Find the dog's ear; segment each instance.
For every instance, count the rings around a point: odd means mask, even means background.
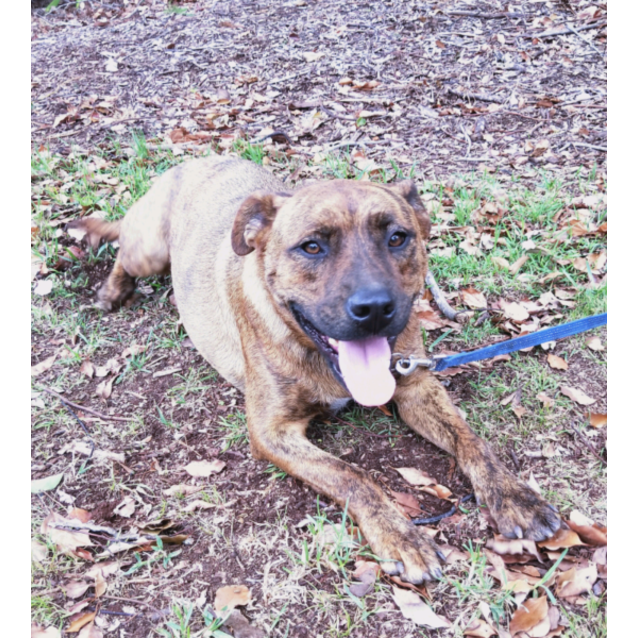
[[[416,186],[412,180],[403,180],[403,181],[388,185],[389,188],[405,199],[414,210],[423,236],[423,240],[427,240],[429,237],[431,224],[429,216],[423,205]]]
[[[241,256],[247,255],[255,249],[259,243],[263,242],[278,210],[287,198],[292,197],[291,193],[282,192],[274,193],[259,191],[248,197],[241,205],[236,215],[231,234],[231,241],[234,252]]]

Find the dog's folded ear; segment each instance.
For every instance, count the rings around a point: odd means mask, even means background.
[[[415,211],[424,240],[429,238],[431,224],[429,216],[418,193],[417,187],[412,180],[403,180],[403,181],[386,185],[394,192],[404,198]]]
[[[262,191],[258,191],[247,198],[241,205],[236,215],[231,234],[232,248],[237,255],[243,256],[249,254],[259,245],[264,243],[269,230],[278,210],[292,193],[281,192],[273,193]]]

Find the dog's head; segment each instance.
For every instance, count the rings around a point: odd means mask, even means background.
[[[408,323],[413,302],[423,285],[427,266],[425,246],[430,223],[415,186],[409,181],[388,185],[354,181],[338,180],[313,184],[292,193],[255,193],[240,206],[232,231],[232,244],[236,254],[245,255],[255,250],[263,267],[265,284],[276,304],[300,334],[307,335],[330,363],[336,375],[360,403],[378,405],[390,399],[395,385],[389,370],[392,343]]]

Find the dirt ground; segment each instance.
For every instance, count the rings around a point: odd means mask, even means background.
[[[302,165],[351,148],[350,162],[357,168],[407,172],[413,167],[426,179],[475,171],[504,176],[518,183],[535,183],[539,170],[566,179],[604,169],[606,158],[606,4],[582,2],[371,2],[364,4],[329,0],[219,2],[212,0],[168,4],[162,0],[62,3],[50,13],[32,4],[32,150],[65,156],[109,149],[133,133],[145,135],[149,147],[179,154],[211,145],[224,152],[240,141],[267,144],[270,158]],[[448,565],[450,579],[428,589],[434,610],[454,623],[452,630],[425,628],[402,616],[390,594],[392,583],[385,577],[363,598],[350,594],[354,561],[366,557],[362,538],[337,544],[325,530],[342,523],[342,512],[299,481],[250,456],[243,425],[243,396],[214,372],[192,346],[170,301],[170,278],[153,280],[131,307],[104,317],[90,307],[112,263],[110,258],[74,265],[69,274],[82,278],[83,286],[65,284],[65,295],[34,301],[31,365],[56,355],[58,359],[32,386],[32,479],[65,473],[61,488],[32,496],[33,534],[43,543],[42,522],[52,516],[89,516],[91,542],[64,554],[50,546],[45,568],[33,571],[33,622],[65,626],[95,612],[95,635],[126,637],[191,635],[168,625],[191,605],[193,636],[202,631],[218,589],[228,585],[247,585],[253,600],[242,609],[251,626],[223,628],[236,636],[460,636],[488,595],[474,582],[465,562],[470,550],[492,536],[488,518],[472,502],[430,529],[440,544],[465,554]],[[586,418],[587,409],[571,406],[538,429],[511,415],[484,425],[507,466],[528,480],[532,474],[565,515],[574,507],[603,525],[606,517],[604,429],[578,434],[570,426]],[[352,406],[339,416],[311,426],[310,438],[325,449],[367,470],[389,491],[412,495],[425,517],[447,512],[452,502],[408,485],[395,468],[421,468],[460,499],[472,491],[453,459],[415,435],[396,418],[392,408],[369,410]],[[500,367],[467,367],[443,378],[456,404],[471,415],[472,406],[495,400],[495,376],[503,393],[519,388],[528,374],[516,358]],[[582,336],[559,342],[553,353],[570,360],[560,383],[580,388],[595,401],[596,413],[607,413],[605,352],[588,350]],[[606,635],[602,618],[585,597],[561,601],[563,636]],[[162,546],[139,543],[127,551],[113,552],[111,544],[161,530]],[[219,471],[198,479],[183,469],[193,461],[219,461]],[[564,568],[592,561],[593,545],[572,547]],[[119,571],[85,576],[103,551]],[[69,582],[89,583],[88,595],[72,595]],[[492,609],[514,610],[513,603],[491,600]],[[112,394],[100,399],[100,385],[110,378]],[[543,367],[546,354],[534,351],[528,358]],[[147,344],[148,351],[123,354],[133,344]],[[79,364],[88,359],[99,374],[81,371]],[[603,600],[606,587],[601,578],[594,593]],[[531,561],[545,573],[551,563]],[[606,329],[595,332],[606,345]],[[432,342],[445,331],[430,332]]]

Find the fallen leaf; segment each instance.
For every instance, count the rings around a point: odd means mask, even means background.
[[[183,468],[187,473],[194,477],[208,477],[213,473],[219,473],[226,465],[226,463],[218,459],[211,461],[193,461]]]
[[[583,544],[577,533],[576,533],[570,529],[559,528],[559,530],[550,538],[544,541],[538,543],[538,546],[552,551],[581,545]]]
[[[190,502],[184,509],[184,511],[189,512],[195,511],[197,509],[210,509],[216,507],[216,504],[201,500],[197,499]]]
[[[543,403],[543,407],[548,408],[552,407],[553,406],[555,401],[544,392],[540,392],[540,393],[536,395],[536,399],[537,399]]]
[[[170,496],[174,496],[178,494],[189,495],[196,493],[204,489],[204,485],[196,486],[184,484],[176,484],[162,491],[164,495]]]
[[[60,483],[64,475],[64,472],[44,478],[31,481],[31,493],[35,494],[40,492],[49,491],[56,488]]]
[[[448,500],[452,495],[452,491],[448,488],[442,485],[437,484],[432,486],[422,488],[422,492],[423,491],[444,500]]]
[[[134,499],[130,496],[125,496],[121,502],[113,509],[113,513],[122,517],[129,518],[134,512],[136,507],[136,503]]]
[[[313,62],[318,60],[325,56],[325,53],[319,52],[303,52],[302,55],[306,61],[307,62]]]
[[[80,373],[83,374],[90,379],[94,376],[95,372],[95,366],[88,360],[84,360],[80,368]]]
[[[96,597],[101,597],[106,591],[107,587],[107,583],[104,576],[100,570],[95,575],[95,593]]]
[[[437,313],[430,309],[418,309],[417,314],[422,328],[428,331],[435,330],[446,327],[446,321]]]
[[[607,425],[607,414],[595,413],[590,413],[590,418],[589,422],[591,426],[595,428],[599,428]]]
[[[506,318],[510,319],[515,322],[520,323],[528,319],[530,315],[528,311],[521,304],[513,302],[511,303],[505,303],[501,302],[501,307],[503,311]]]
[[[560,370],[567,370],[568,366],[567,362],[562,358],[549,352],[547,356],[547,360],[550,367]]]
[[[130,356],[135,356],[144,352],[149,348],[145,345],[136,344],[132,344],[123,350],[121,355],[124,359]]]
[[[540,486],[537,481],[532,472],[530,472],[530,476],[527,482],[527,485],[535,492],[540,495],[542,494],[542,491]]]
[[[604,351],[605,349],[599,337],[593,336],[586,339],[585,343],[591,350],[598,351]]]
[[[391,495],[395,498],[396,501],[407,515],[414,517],[421,515],[422,513],[419,502],[413,494],[397,492],[390,490]]]
[[[104,401],[105,401],[111,396],[112,392],[112,387],[115,377],[111,377],[101,382],[97,387],[94,394]]]
[[[64,631],[67,633],[74,633],[79,631],[83,627],[89,623],[92,622],[96,615],[96,612],[88,612],[80,615],[79,617],[72,621],[68,628]]]
[[[573,533],[577,534],[580,539],[589,545],[598,546],[607,546],[607,529],[595,523],[590,525],[583,525],[576,523],[569,519],[567,523]]]
[[[486,622],[480,619],[476,619],[468,625],[468,627],[464,630],[463,635],[479,638],[488,638],[491,636],[498,635],[497,631],[490,625]]]
[[[61,638],[61,633],[59,629],[55,627],[51,626],[45,629],[40,627],[36,625],[31,625],[31,638]]]
[[[433,629],[451,627],[450,621],[443,617],[436,614],[421,598],[416,592],[398,587],[393,585],[393,598],[405,618],[412,620],[418,625],[424,625]]]
[[[510,265],[507,259],[499,257],[492,256],[491,258],[494,264],[501,268],[509,270],[510,266]]]
[[[33,291],[35,295],[36,294],[41,296],[45,296],[51,293],[53,286],[53,282],[50,278],[45,280],[39,280],[36,285]]]
[[[80,547],[84,547],[95,546],[89,537],[88,531],[72,531],[61,529],[55,526],[69,525],[74,521],[69,521],[53,511],[44,520],[41,527],[41,533],[48,535],[51,540],[58,548],[61,551],[68,554]]]
[[[225,609],[225,610],[229,611],[238,606],[245,606],[251,599],[251,591],[244,585],[233,585],[221,587],[217,590],[214,601],[214,607],[216,612],[220,612]]]
[[[535,599],[531,598],[529,599],[515,611],[509,625],[509,630],[512,635],[518,632],[524,631],[529,633],[533,628],[542,623],[547,625],[545,631],[536,635],[543,636],[550,630],[550,624],[548,616],[548,603],[545,595]]]
[[[483,294],[479,291],[473,288],[469,288],[460,291],[461,298],[464,304],[470,308],[479,309],[485,309],[487,306],[487,302]]]
[[[46,545],[32,539],[31,544],[31,561],[37,563],[41,563],[47,558],[48,552]]]
[[[437,483],[436,481],[419,470],[415,468],[394,468],[410,485],[417,486],[429,486]]]
[[[58,355],[57,351],[56,353],[31,367],[31,376],[38,376],[52,367]]]
[[[529,255],[526,254],[521,257],[512,264],[509,268],[510,273],[514,275],[518,273],[518,272],[521,268],[526,262],[529,258]]]
[[[596,402],[596,400],[591,398],[585,394],[582,390],[568,386],[561,386],[560,389],[561,393],[569,398],[574,401],[582,405],[588,406]]]
[[[361,582],[349,585],[349,591],[354,595],[358,597],[362,597],[371,591],[374,587],[377,577],[381,570],[379,564],[369,561],[358,561],[355,563],[356,569],[352,576]]]
[[[572,597],[590,591],[597,578],[597,568],[595,563],[590,562],[587,567],[579,569],[576,566],[558,575],[556,581],[556,595],[562,598]]]
[[[81,580],[72,580],[60,586],[61,588],[69,598],[78,598],[82,596],[88,589],[91,585],[91,583],[87,581]]]
[[[488,539],[485,546],[498,554],[512,554],[516,555],[526,553],[536,557],[541,562],[541,557],[536,546],[536,542],[526,539],[509,539],[500,534],[496,534],[493,539]]]
[[[103,634],[102,630],[95,625],[94,622],[91,622],[83,628],[79,633],[78,638],[103,638]]]

